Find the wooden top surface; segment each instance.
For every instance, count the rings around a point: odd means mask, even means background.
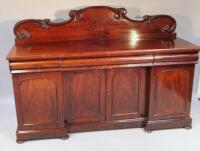
[[[11,61],[40,60],[56,59],[79,58],[112,57],[121,56],[141,55],[169,53],[188,53],[198,51],[199,47],[176,37],[175,28],[176,30],[176,21],[171,16],[165,15],[144,16],[142,19],[138,20],[131,19],[126,16],[127,12],[125,8],[115,8],[104,6],[97,6],[95,7],[88,7],[84,9],[70,11],[69,15],[71,19],[60,23],[54,23],[47,19],[42,20],[32,19],[24,20],[17,23],[14,28],[14,33],[16,37],[14,46],[8,55],[7,59]]]
[[[65,42],[43,43],[30,45],[14,46],[9,54],[8,53],[7,59],[11,61],[40,60],[54,59],[81,58],[107,57],[124,56],[142,55],[155,54],[161,54],[165,53],[169,54],[176,53],[193,53],[199,51],[200,49],[199,47],[179,38],[172,40],[140,40],[136,41],[136,40],[131,41],[115,40],[107,41],[109,40],[103,41],[73,41]]]

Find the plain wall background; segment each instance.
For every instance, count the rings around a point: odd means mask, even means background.
[[[88,6],[97,5],[105,5],[117,7],[125,7],[128,11],[128,16],[133,18],[138,15],[144,16],[142,15],[168,14],[172,16],[176,19],[177,23],[177,35],[196,44],[200,45],[200,18],[199,16],[200,0],[98,0],[36,0],[0,0],[0,51],[0,90],[0,97],[8,97],[13,96],[11,78],[8,67],[8,63],[5,58],[10,49],[14,43],[14,39],[13,28],[15,23],[20,20],[25,19],[37,18],[40,19],[49,18],[53,20],[56,20],[60,18],[67,19],[69,10],[73,9],[77,9]],[[193,97],[196,96],[198,84],[198,74],[199,76],[198,64],[197,66],[195,76],[193,93]]]

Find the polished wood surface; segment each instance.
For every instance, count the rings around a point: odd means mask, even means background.
[[[83,71],[65,72],[63,76],[64,84],[64,89],[65,111],[65,118],[69,123],[80,122],[102,121],[105,120],[105,71],[99,70],[85,70]]]
[[[131,19],[126,16],[127,12],[125,8],[116,8],[101,6],[94,7],[89,7],[84,9],[78,10],[73,10],[69,12],[70,20],[60,23],[52,23],[49,19],[41,20],[30,19],[28,20],[24,20],[17,23],[14,29],[14,32],[16,36],[16,44],[38,43],[50,41],[57,41],[88,40],[97,39],[95,40],[107,39],[122,39],[123,37],[126,39],[133,38],[137,36],[136,34],[140,34],[140,38],[159,37],[175,37],[176,21],[172,17],[167,15],[145,16],[141,20],[137,20]]]
[[[54,23],[49,20],[36,20],[34,19],[21,21],[15,25],[14,32],[16,38],[16,42],[7,57],[12,75],[18,123],[17,133],[17,141],[23,141],[36,139],[53,138],[68,138],[68,133],[75,132],[124,128],[142,127],[147,131],[170,128],[190,128],[192,121],[190,114],[192,89],[195,64],[198,60],[199,47],[176,36],[176,22],[172,17],[167,15],[145,16],[140,20],[134,20],[126,16],[127,11],[123,8],[115,8],[104,6],[98,6],[77,10],[72,10],[69,15],[70,20],[60,23]]]
[[[34,44],[30,45],[14,46],[11,51],[8,55],[8,59],[11,61],[23,61],[36,60],[63,59],[72,59],[89,58],[94,57],[92,58],[101,57],[117,57],[137,55],[144,55],[163,54],[192,53],[197,53],[200,48],[180,38],[178,38],[174,40],[155,40],[150,39],[146,40],[137,39],[137,40],[132,39],[126,40],[112,40],[92,41],[88,41],[58,42],[46,43],[40,44],[42,43]]]
[[[181,118],[190,119],[189,112],[190,114],[190,109],[192,93],[192,87],[194,71],[194,65],[180,65],[178,66],[171,66],[155,67],[152,69],[151,76],[151,86],[149,112],[149,120],[165,120],[169,122],[171,121],[168,119],[176,119]],[[148,123],[147,126],[148,128]]]
[[[107,95],[106,99],[107,103],[107,118],[108,120],[127,119],[132,119],[142,117],[144,117],[145,112],[146,108],[145,103],[146,105],[145,98],[145,94],[146,96],[145,90],[146,70],[143,68],[120,68],[116,69],[110,69],[107,73],[107,91],[106,95]]]

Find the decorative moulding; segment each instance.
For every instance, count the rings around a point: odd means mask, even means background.
[[[141,37],[153,37],[157,36],[158,37],[162,36],[169,37],[175,37],[176,21],[171,16],[165,15],[155,15],[153,16],[145,15],[142,20],[138,20],[132,19],[127,16],[127,10],[124,8],[114,8],[106,6],[94,6],[78,10],[71,10],[69,13],[70,19],[66,21],[59,23],[55,23],[47,19],[41,20],[33,19],[29,19],[18,22],[14,28],[14,32],[16,36],[16,42],[24,42],[28,41],[31,42],[44,40],[49,41],[56,41],[56,36],[57,38],[59,34],[59,38],[65,40],[86,40],[90,37],[99,37],[103,38],[108,39],[118,38],[123,36],[128,38],[133,30]],[[77,32],[79,32],[80,37],[77,37]]]

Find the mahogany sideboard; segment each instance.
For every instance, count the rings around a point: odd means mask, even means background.
[[[127,11],[123,8],[115,8],[104,6],[96,6],[83,9],[69,11],[70,20],[58,23],[54,23],[47,19],[42,20],[30,19],[21,21],[16,24],[14,28],[14,33],[16,37],[15,44],[7,57],[12,75],[18,124],[16,135],[19,142],[36,139],[53,138],[67,138],[69,133],[74,132],[142,127],[148,132],[153,130],[173,128],[191,128],[191,124],[192,120],[190,116],[191,100],[193,81],[195,62],[197,64],[199,47],[177,37],[175,32],[176,26],[176,21],[171,16],[165,15],[144,16],[143,19],[138,20],[127,17]]]

